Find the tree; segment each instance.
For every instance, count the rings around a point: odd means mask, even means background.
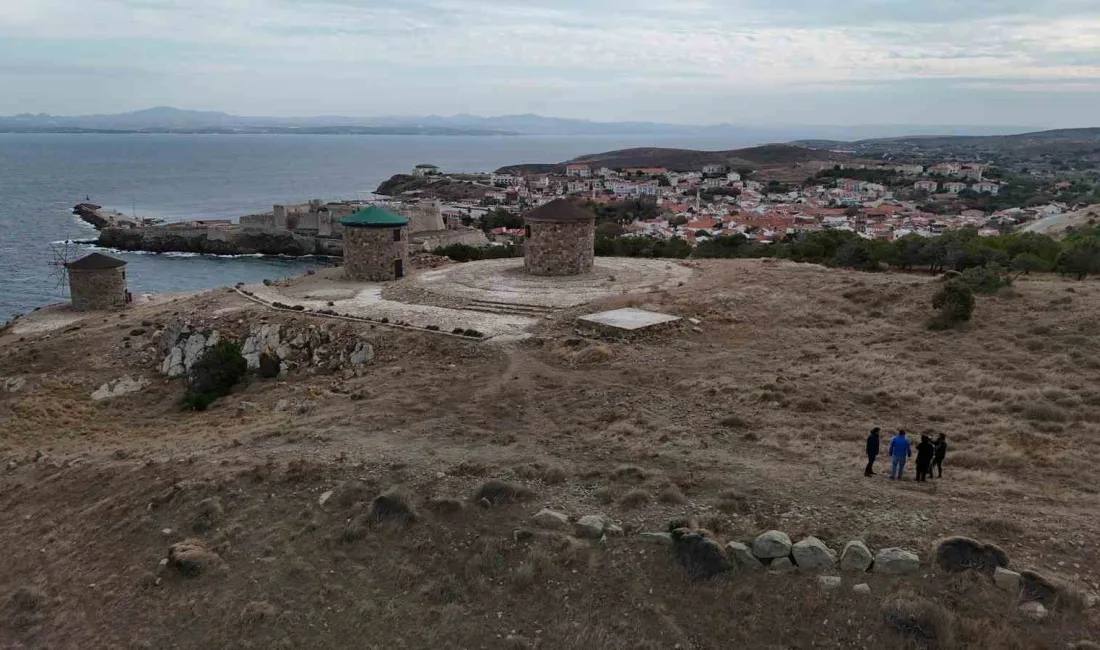
[[[1064,248],[1058,257],[1055,268],[1061,274],[1075,276],[1077,280],[1082,280],[1090,274],[1100,273],[1100,238],[1094,235],[1076,236],[1067,242]]]
[[[1049,270],[1050,266],[1045,260],[1034,253],[1027,252],[1016,255],[1012,260],[1012,269],[1027,276],[1033,271],[1042,271]]]
[[[948,281],[933,297],[932,306],[939,312],[930,325],[934,329],[943,329],[960,323],[967,322],[971,319],[975,300],[970,288],[956,279]]]
[[[687,217],[681,215],[673,217],[670,221],[670,225],[675,226],[680,226],[687,225],[688,221]]]

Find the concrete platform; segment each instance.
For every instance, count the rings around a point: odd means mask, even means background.
[[[634,308],[625,308],[578,317],[577,321],[578,327],[609,333],[630,334],[680,321],[680,317]]]

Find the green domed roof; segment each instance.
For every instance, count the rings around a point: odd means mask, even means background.
[[[340,220],[341,224],[347,227],[364,227],[387,228],[399,227],[408,225],[408,219],[378,206],[371,206],[363,210]]]

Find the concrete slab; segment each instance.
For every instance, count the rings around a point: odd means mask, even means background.
[[[612,331],[635,332],[648,328],[680,321],[680,317],[634,308],[624,308],[583,316],[577,319],[579,325]]]

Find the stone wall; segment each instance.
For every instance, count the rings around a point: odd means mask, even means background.
[[[85,311],[122,309],[126,304],[127,285],[124,266],[112,269],[92,270],[70,269],[68,273],[71,297],[74,310],[81,312]]]
[[[408,249],[408,233],[406,228],[388,228],[350,227],[344,231],[344,262],[345,274],[350,280],[365,281],[388,281],[396,279],[394,264],[395,260],[402,260],[405,274],[409,272]],[[400,232],[400,241],[394,241],[394,231]]]
[[[555,276],[584,274],[592,269],[594,258],[594,238],[595,228],[594,221],[563,223],[541,222],[528,222],[529,234],[524,243],[524,265],[527,272],[534,275]]]

